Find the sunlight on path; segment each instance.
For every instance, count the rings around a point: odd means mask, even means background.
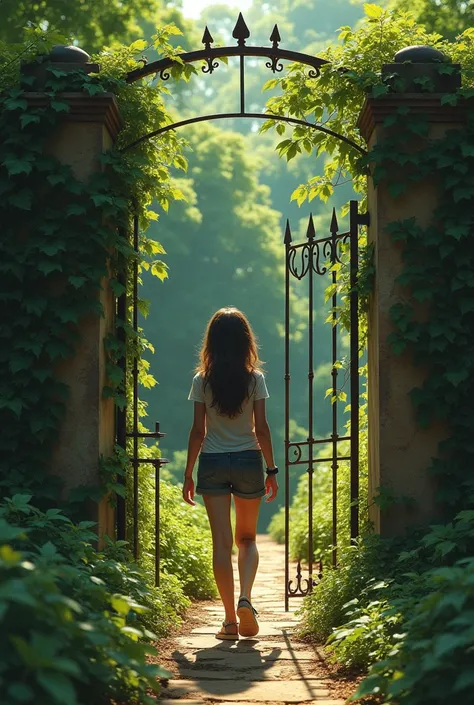
[[[284,612],[284,547],[278,545],[266,536],[259,536],[260,564],[252,599],[259,613],[260,632],[258,637],[234,642],[220,642],[213,638],[222,621],[223,612],[218,603],[201,603],[199,614],[200,622],[207,626],[190,627],[190,634],[176,639],[176,648],[172,655],[178,678],[171,680],[161,696],[160,705],[177,705],[177,698],[185,705],[200,705],[217,702],[221,705],[225,703],[299,703],[323,705],[344,705],[344,700],[331,698],[328,680],[314,675],[321,657],[307,645],[293,640],[292,635],[297,620],[293,613],[302,601],[290,602],[290,613]],[[236,586],[238,577],[235,556]]]

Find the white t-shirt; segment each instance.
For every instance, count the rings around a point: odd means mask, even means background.
[[[242,413],[233,418],[219,414],[216,407],[211,406],[213,401],[212,393],[209,385],[204,389],[203,379],[199,373],[194,376],[190,393],[188,399],[194,402],[206,403],[206,435],[202,447],[202,452],[221,453],[260,449],[255,432],[254,416],[253,411],[254,401],[269,398],[264,376],[261,372],[254,372],[256,385],[252,385],[250,397],[245,399],[242,405]]]

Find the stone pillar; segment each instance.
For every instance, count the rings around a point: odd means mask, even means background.
[[[410,351],[396,356],[387,338],[394,328],[389,311],[395,304],[412,300],[409,289],[396,281],[402,270],[402,244],[393,241],[385,229],[389,223],[414,217],[420,226],[426,227],[432,220],[438,197],[437,175],[412,183],[405,193],[395,198],[389,193],[387,182],[391,180],[389,174],[376,187],[369,177],[368,192],[368,208],[370,215],[369,240],[374,246],[375,284],[369,305],[368,377],[369,385],[369,502],[377,493],[377,487],[387,488],[396,497],[409,497],[416,501],[409,503],[398,503],[382,510],[374,504],[370,509],[370,517],[376,531],[386,536],[401,535],[410,524],[426,524],[435,517],[439,509],[436,505],[434,480],[427,470],[438,451],[438,444],[445,434],[444,427],[435,424],[424,430],[418,426],[410,395],[411,389],[422,384],[426,371],[414,365]],[[445,58],[439,51],[426,47],[409,47],[395,55],[395,63],[383,66],[383,73],[387,78],[395,73],[405,81],[405,92],[391,92],[377,99],[367,98],[360,114],[358,125],[370,151],[378,142],[382,142],[389,129],[383,123],[402,106],[409,109],[406,120],[421,114],[430,124],[430,139],[441,138],[447,130],[461,127],[465,119],[462,108],[441,104],[442,94],[454,91],[459,84],[460,74],[440,75],[436,70],[436,63]],[[435,84],[436,93],[422,93],[415,78],[428,75]],[[404,180],[400,165],[393,165],[397,170],[393,181]],[[416,315],[427,315],[422,306],[415,308]]]
[[[109,457],[113,453],[115,438],[115,411],[113,399],[103,399],[103,388],[106,383],[104,337],[113,329],[115,316],[115,300],[107,280],[103,280],[100,298],[105,317],[91,314],[79,322],[80,339],[74,358],[66,360],[57,367],[57,377],[68,386],[70,391],[66,411],[53,452],[51,472],[61,477],[66,495],[71,489],[84,485],[97,486],[99,482],[99,456]],[[117,102],[113,93],[94,96],[76,92],[62,94],[70,105],[46,150],[64,164],[69,165],[77,179],[84,181],[101,169],[99,156],[113,145],[121,124]],[[55,47],[49,57],[50,61],[34,67],[24,66],[24,73],[34,72],[37,90],[24,95],[30,104],[39,107],[47,104],[47,96],[40,90],[46,76],[45,64],[63,70],[82,68],[85,72],[99,71],[97,65],[89,63],[91,57],[76,47]],[[106,497],[100,503],[91,505],[89,518],[97,522],[99,535],[115,536],[115,513]]]

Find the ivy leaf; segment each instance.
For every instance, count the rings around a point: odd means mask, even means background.
[[[26,113],[25,113],[20,116],[20,121],[21,127],[22,129],[28,125],[28,124],[35,123],[39,123],[40,121],[40,116],[36,114]]]
[[[72,215],[77,215],[75,216],[83,215],[86,213],[86,209],[84,205],[73,203],[68,206],[66,210],[66,217],[68,217]]]
[[[87,280],[86,277],[82,276],[68,276],[68,281],[77,289],[81,288]]]
[[[32,163],[26,159],[13,158],[9,159],[4,159],[3,164],[6,168],[8,172],[9,176],[25,173],[26,174],[30,174],[32,170]]]
[[[63,101],[56,100],[52,100],[51,103],[51,107],[57,112],[69,112],[70,108],[69,104]]]
[[[150,271],[152,275],[157,277],[162,281],[168,277],[168,266],[162,260],[157,260],[151,264]]]
[[[23,189],[10,196],[8,200],[10,204],[22,210],[31,210],[32,202],[32,194],[31,190],[27,189]]]
[[[456,370],[448,372],[445,375],[449,382],[455,386],[458,386],[462,382],[468,378],[469,374],[467,370],[462,369],[460,370]]]
[[[62,266],[59,262],[55,261],[48,260],[44,260],[39,262],[37,266],[40,271],[47,275],[54,271],[62,271]]]
[[[390,183],[388,187],[389,192],[392,197],[395,198],[406,192],[407,184],[406,182],[396,182],[394,183]]]
[[[378,84],[372,87],[372,95],[374,98],[378,98],[388,93],[389,88],[387,85],[383,84]]]

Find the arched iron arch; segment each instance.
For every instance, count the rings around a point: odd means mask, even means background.
[[[266,113],[248,113],[245,109],[245,57],[265,57],[270,60],[265,64],[274,74],[283,71],[282,60],[287,60],[311,67],[308,74],[309,78],[318,78],[321,66],[328,64],[326,60],[303,53],[279,49],[281,38],[276,24],[270,37],[271,47],[246,46],[246,41],[251,34],[240,12],[232,35],[237,41],[237,46],[211,48],[214,41],[206,25],[202,40],[205,49],[197,51],[179,54],[179,61],[188,64],[203,61],[202,73],[212,74],[219,66],[218,59],[224,57],[240,56],[240,112],[197,116],[164,126],[139,138],[122,149],[126,151],[146,140],[184,126],[205,121],[218,120],[228,118],[242,118],[264,120],[273,120],[306,127],[328,134],[356,149],[361,155],[366,155],[368,151],[348,137],[323,126],[293,117]],[[168,80],[171,76],[170,70],[177,62],[172,58],[164,58],[148,64],[145,60],[142,68],[133,70],[127,74],[127,82],[131,83],[151,75],[159,76],[163,80]]]
[[[173,129],[177,129],[184,126],[205,121],[209,121],[230,118],[242,118],[259,119],[279,121],[311,128],[315,130],[320,131],[335,137],[340,140],[348,144],[365,156],[368,152],[362,147],[349,138],[325,127],[319,125],[295,118],[268,113],[224,113],[220,114],[207,115],[191,118],[167,125],[143,136],[126,146],[122,151],[126,151],[146,140],[167,132]]]

